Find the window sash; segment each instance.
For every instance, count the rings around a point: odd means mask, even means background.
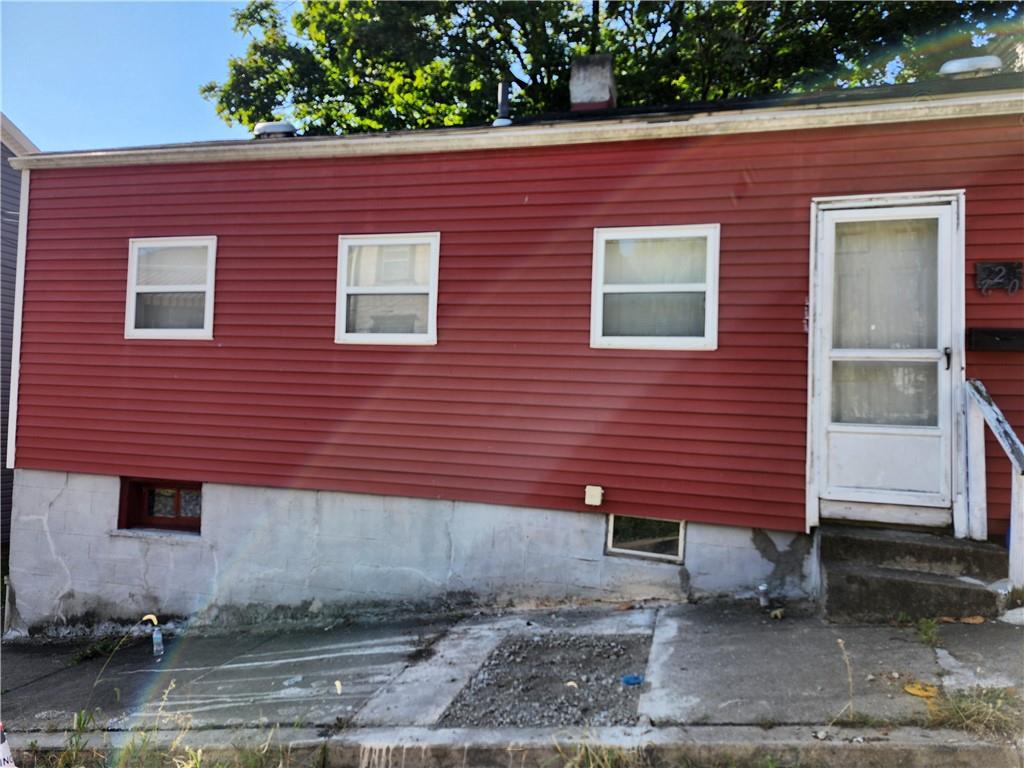
[[[125,318],[125,339],[157,339],[208,340],[213,338],[214,287],[216,264],[217,236],[189,236],[185,237],[133,238],[129,240],[129,256]],[[203,284],[138,284],[139,256],[141,250],[147,248],[202,248],[206,249],[206,278]],[[203,324],[201,328],[136,328],[136,306],[139,295],[149,293],[204,293]]]
[[[595,228],[594,233],[591,315],[591,348],[713,350],[717,348],[718,314],[718,278],[720,225],[716,224],[613,228]],[[644,283],[638,284],[604,283],[605,258],[608,241],[635,239],[682,239],[705,238],[705,281],[689,283]],[[606,295],[621,293],[702,293],[705,297],[704,335],[699,336],[613,336],[604,334],[604,299]]]
[[[335,343],[425,345],[436,345],[437,331],[436,325],[440,232],[427,233],[401,233],[382,235],[339,235]],[[394,246],[399,245],[415,246],[428,245],[430,257],[427,285],[398,285],[385,283],[372,286],[357,286],[348,284],[350,249],[360,246]],[[427,300],[426,332],[364,332],[347,330],[349,296],[424,296]]]

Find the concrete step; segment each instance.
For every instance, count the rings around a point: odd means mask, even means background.
[[[904,570],[950,576],[966,576],[988,582],[1006,578],[1008,571],[1008,554],[1005,548],[992,543],[958,539],[945,535],[898,530],[829,525],[819,530],[822,563],[851,562]]]
[[[901,617],[913,619],[947,616],[958,617],[977,615],[992,617],[1000,614],[1000,595],[981,584],[957,577],[850,562],[823,562],[825,609],[826,617],[833,621],[858,622],[889,622]]]

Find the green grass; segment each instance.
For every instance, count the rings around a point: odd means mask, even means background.
[[[939,624],[937,620],[929,618],[920,618],[916,624],[916,628],[919,640],[926,645],[934,648],[939,644]]]

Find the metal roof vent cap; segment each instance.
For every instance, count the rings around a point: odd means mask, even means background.
[[[512,121],[510,117],[510,106],[509,101],[511,85],[506,81],[500,81],[498,87],[498,115],[491,125],[494,127],[506,127],[512,125]]]
[[[981,56],[955,59],[945,62],[940,68],[938,74],[955,78],[976,77],[985,75],[1002,69],[1003,63],[999,57],[994,55]]]
[[[270,122],[260,122],[256,124],[253,131],[253,135],[255,139],[289,138],[296,136],[296,129],[289,121],[274,121]]]

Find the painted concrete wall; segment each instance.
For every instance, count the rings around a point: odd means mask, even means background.
[[[800,535],[697,524],[688,525],[684,566],[604,554],[605,515],[456,502],[214,484],[204,485],[202,534],[117,530],[119,481],[117,477],[17,469],[15,481],[11,575],[21,627],[81,618],[139,618],[144,612],[194,616],[206,621],[254,621],[281,607],[314,613],[362,603],[429,600],[456,595],[477,600],[683,598],[693,594],[746,592],[767,579],[776,591],[794,594],[808,589],[810,538]]]

